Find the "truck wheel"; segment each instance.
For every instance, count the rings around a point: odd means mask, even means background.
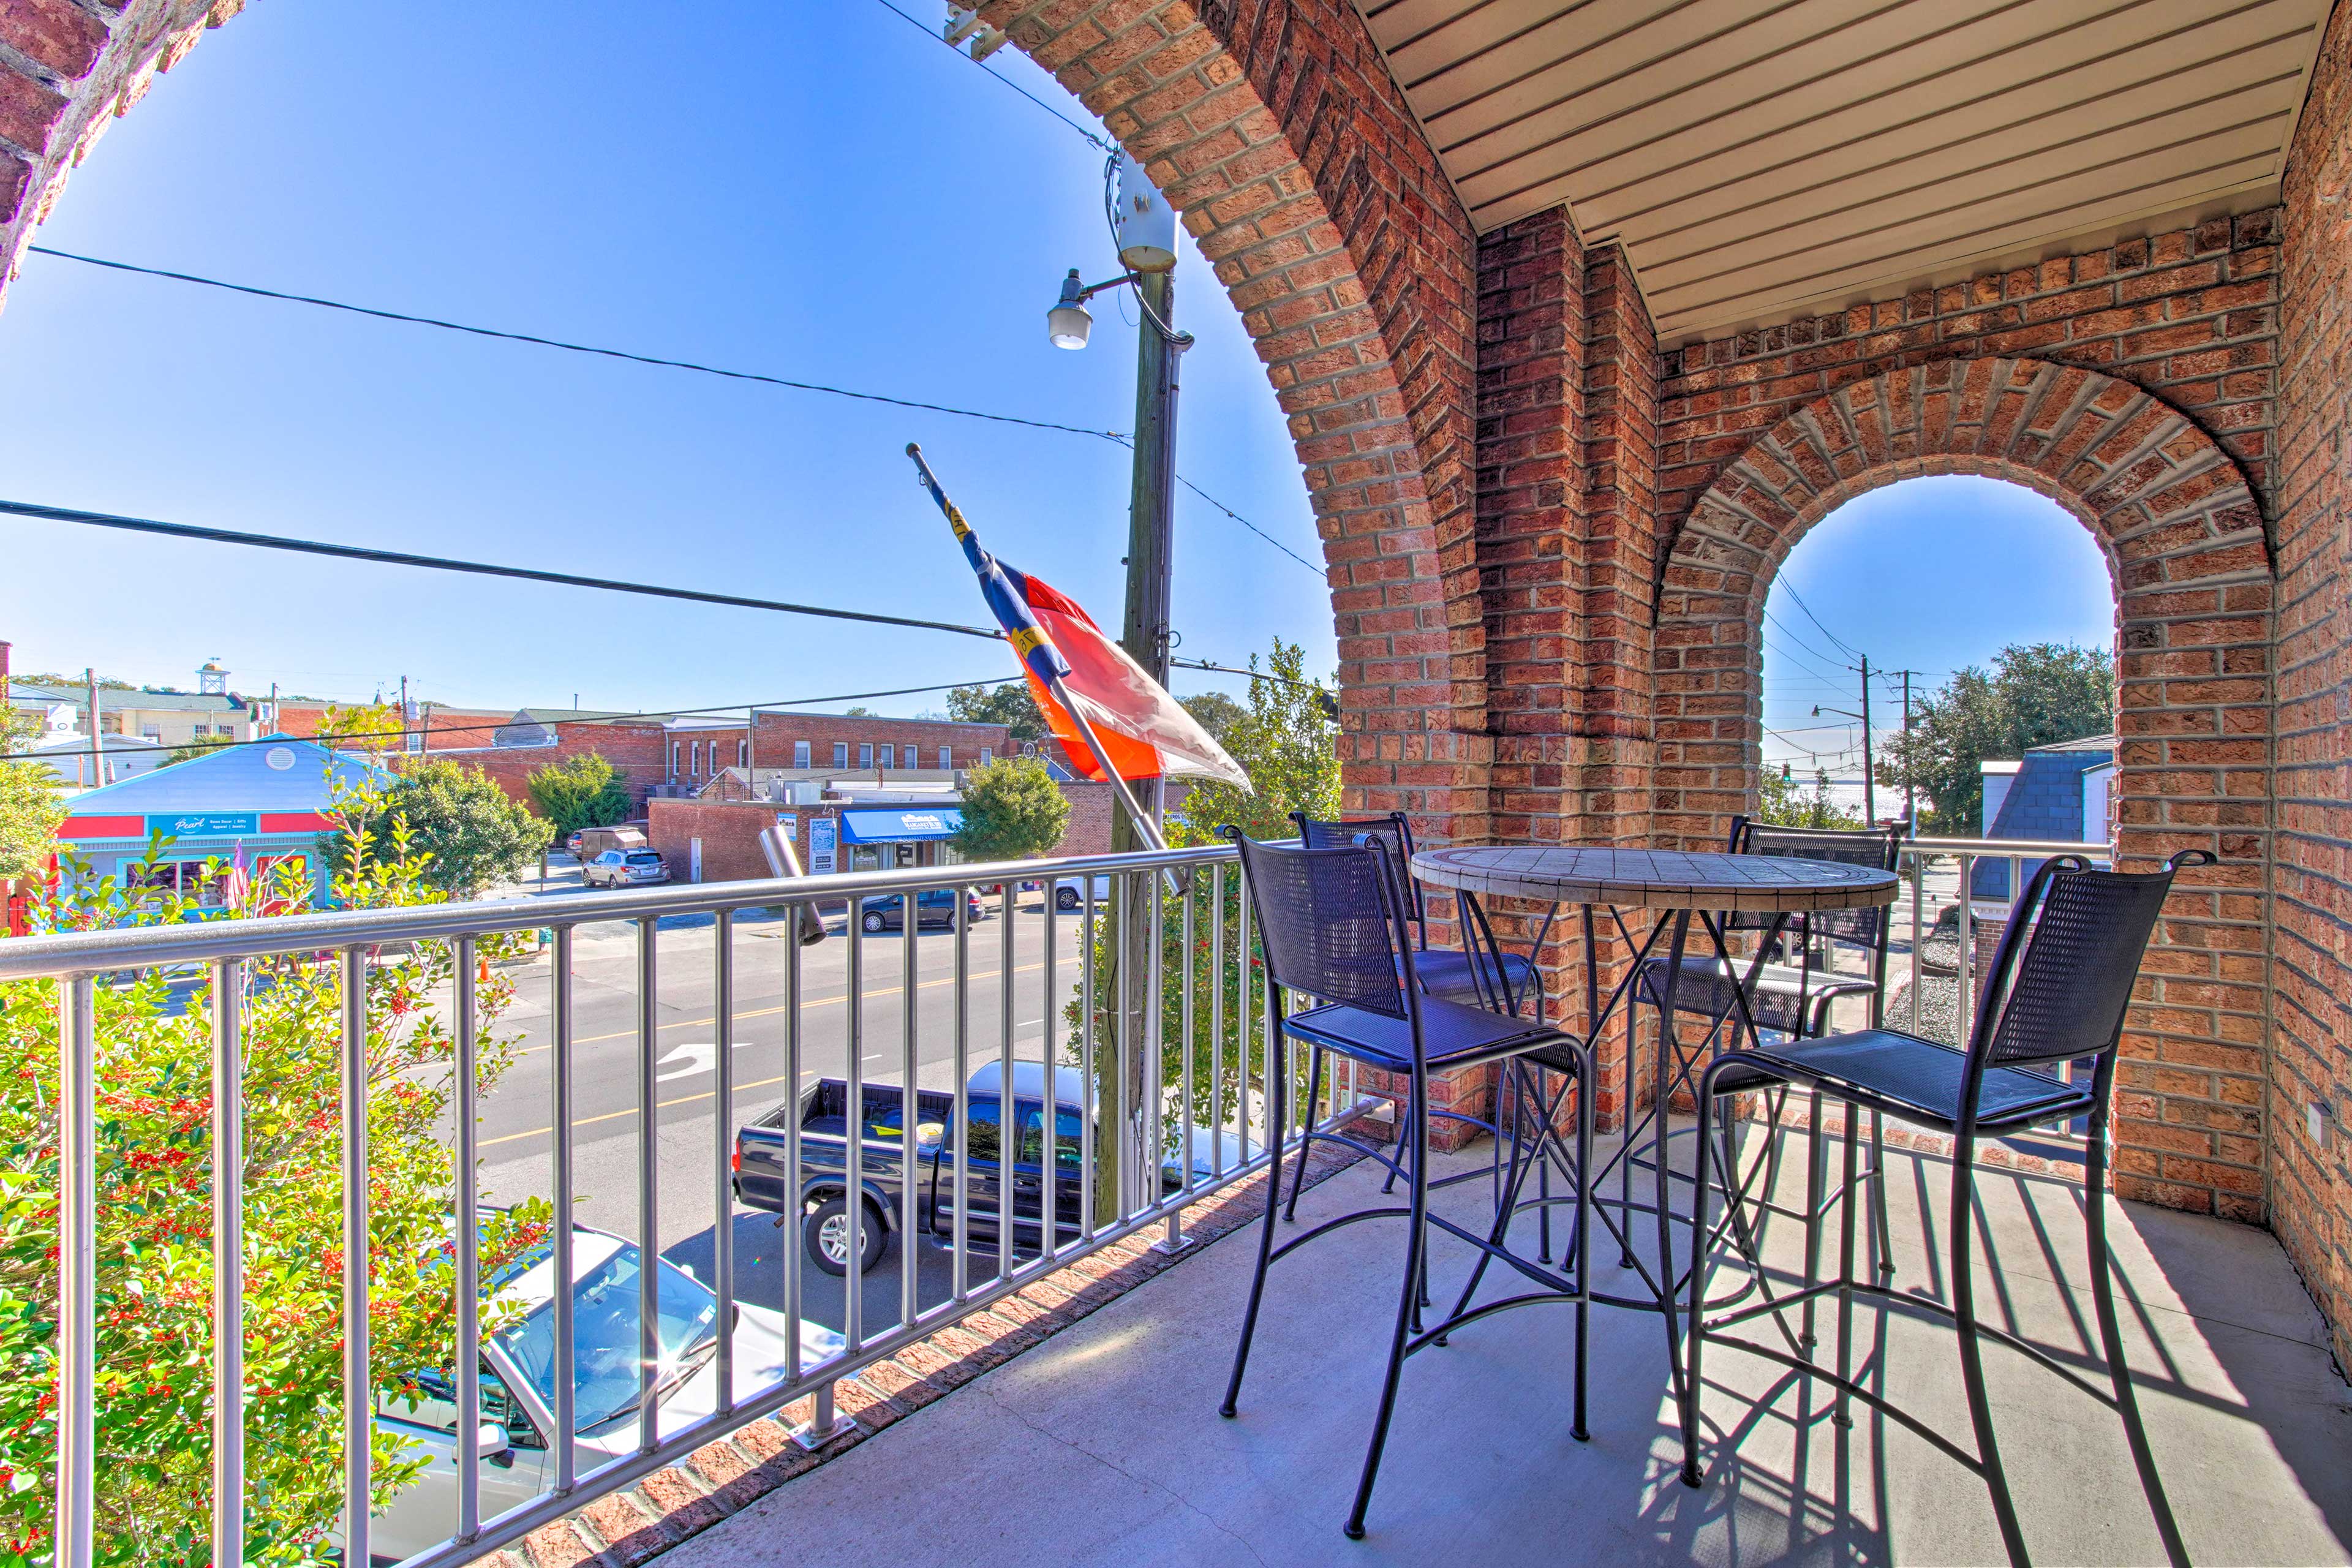
[[[849,1226],[845,1197],[835,1194],[804,1214],[802,1226],[803,1243],[808,1258],[822,1271],[838,1278],[847,1273]],[[880,1263],[889,1239],[883,1225],[869,1208],[862,1216],[860,1239],[863,1255],[859,1274],[869,1272]]]
[[[1066,912],[1076,910],[1079,906],[1081,901],[1079,894],[1074,889],[1065,888],[1057,890],[1055,894],[1055,902],[1057,909]]]
[[[867,911],[863,918],[862,923],[864,931],[870,933],[880,932],[885,929],[886,923],[884,916],[878,911]]]

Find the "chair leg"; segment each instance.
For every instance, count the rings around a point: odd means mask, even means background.
[[[1308,1124],[1312,1124],[1314,1118],[1313,1109],[1319,1098],[1324,1064],[1324,1049],[1318,1042],[1310,1046],[1310,1073],[1307,1101]],[[1305,1143],[1302,1147],[1295,1170],[1289,1196],[1284,1211],[1284,1219],[1288,1222],[1295,1222],[1297,1206],[1302,1191],[1307,1163]]]
[[[1350,1539],[1360,1539],[1365,1535],[1364,1521],[1393,1413],[1410,1329],[1416,1319],[1424,1276],[1427,1184],[1426,1160],[1427,1116],[1424,1081],[1412,1084],[1408,1112],[1409,1132],[1415,1157],[1411,1167],[1407,1251],[1399,1302],[1378,1412],[1358,1489],[1344,1531]]]
[[[1806,1152],[1803,1288],[1808,1293],[1801,1310],[1800,1342],[1807,1357],[1818,1344],[1816,1327],[1816,1298],[1810,1293],[1819,1281],[1820,1224],[1820,1194],[1825,1178],[1822,1128],[1822,1095],[1817,1087],[1810,1090]]]
[[[1962,1375],[1982,1471],[2007,1553],[2013,1565],[2022,1568],[2031,1562],[2000,1457],[1984,1377],[1973,1303],[1972,1242],[1975,1217],[1972,1211],[1974,1138],[1965,1133],[1955,1143],[1949,1223],[1951,1237],[1948,1261]]]
[[[1592,1197],[1587,1180],[1591,1165],[1595,1109],[1598,1089],[1595,1061],[1589,1046],[1578,1051],[1577,1093],[1578,1104],[1576,1173],[1578,1184],[1570,1238],[1576,1249],[1576,1281],[1580,1298],[1574,1309],[1574,1379],[1571,1436],[1580,1442],[1589,1440],[1587,1415],[1588,1333],[1591,1288],[1591,1254],[1593,1226]]]
[[[1871,1115],[1871,1163],[1870,1196],[1875,1221],[1877,1243],[1877,1269],[1882,1280],[1892,1279],[1896,1272],[1892,1251],[1891,1228],[1885,1188],[1883,1117],[1874,1109]]]
[[[2114,1299],[2107,1242],[2104,1116],[2091,1129],[2087,1146],[2085,1202],[2088,1258],[2096,1316],[2119,1414],[2139,1479],[2170,1563],[2176,1568],[2185,1568],[2190,1560],[2167,1498],[2141,1417],[2124,1351]]]
[[[1842,1385],[1851,1376],[1856,1213],[1859,1154],[1858,1124],[1861,1110],[1848,1101],[1843,1118],[1843,1186],[1840,1198],[1840,1239],[1837,1374]],[[1835,1396],[1832,1422],[1838,1427],[1851,1427],[1850,1396],[1841,1385]]]
[[[1228,1419],[1236,1414],[1238,1395],[1260,1310],[1281,1205],[1281,1150],[1286,1138],[1285,1095],[1278,1093],[1267,1095],[1270,1117],[1270,1147],[1276,1153],[1269,1173],[1267,1205],[1257,1260],[1225,1398],[1219,1410]],[[1286,1040],[1277,1017],[1272,1030],[1270,1083],[1283,1083],[1287,1068]],[[1303,1169],[1305,1150],[1303,1144],[1300,1155]]]
[[[1703,1076],[1696,1097],[1696,1164],[1694,1203],[1693,1256],[1690,1262],[1685,1364],[1678,1410],[1684,1450],[1681,1475],[1685,1486],[1696,1489],[1703,1484],[1698,1457],[1698,1413],[1705,1326],[1705,1285],[1708,1255],[1710,1172],[1715,1163],[1709,1157],[1708,1139],[1715,1110],[1712,1073]],[[1725,1203],[1736,1201],[1727,1188]]]

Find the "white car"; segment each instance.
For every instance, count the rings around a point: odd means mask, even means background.
[[[1066,912],[1079,910],[1086,896],[1086,879],[1078,877],[1066,877],[1058,879],[1055,885],[1054,901],[1057,909]],[[1098,906],[1111,897],[1112,878],[1105,873],[1092,877],[1094,897]]]
[[[490,1339],[479,1367],[481,1431],[478,1496],[483,1522],[537,1498],[555,1481],[549,1447],[553,1426],[553,1261],[549,1246],[506,1271],[491,1298],[525,1314]],[[638,1447],[638,1300],[641,1252],[635,1244],[609,1233],[575,1226],[573,1246],[575,1473],[582,1476]],[[421,1377],[418,1400],[397,1396],[379,1402],[375,1424],[424,1451],[428,1468],[372,1521],[371,1559],[377,1563],[396,1563],[446,1541],[457,1529],[457,1409],[453,1375],[443,1369]],[[659,1434],[670,1435],[716,1408],[717,1298],[688,1271],[661,1259],[658,1285],[661,1364],[656,1384]],[[785,1314],[739,1302],[734,1331],[734,1387],[739,1398],[792,1375]],[[844,1348],[840,1333],[803,1319],[800,1330],[801,1365],[813,1366]]]

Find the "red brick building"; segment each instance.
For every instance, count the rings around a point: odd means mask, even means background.
[[[755,731],[747,721],[611,714],[608,710],[529,708],[504,711],[440,708],[419,704],[404,749],[412,754],[445,754],[483,769],[517,800],[529,804],[528,776],[550,764],[591,752],[606,758],[627,784],[635,813],[656,794],[695,795],[730,767],[789,768],[823,775],[965,770],[1014,752],[1007,728],[997,724],[858,715],[761,711]],[[280,726],[287,734],[314,736],[331,703],[305,699],[280,702]]]
[[[1241,312],[1286,414],[1321,531],[1340,662],[1343,772],[1352,809],[1410,811],[1425,840],[1710,844],[1757,788],[1763,595],[1796,540],[1840,502],[1917,473],[1996,475],[2052,497],[2098,541],[2114,574],[2120,681],[2115,852],[2127,867],[2201,847],[2222,863],[2184,877],[2144,970],[2121,1076],[2115,1185],[2121,1194],[2274,1226],[2352,1357],[2352,554],[2347,554],[2347,437],[2352,430],[2352,11],[2326,0],[2244,7],[1840,7],[1729,0],[1696,37],[1683,9],[1588,8],[1517,26],[1507,6],[1448,11],[1322,0],[982,0],[982,16],[1085,100],[1176,205]],[[5,238],[12,262],[90,140],[229,5],[132,0],[112,7],[0,0],[9,80]],[[1554,994],[1575,998],[1578,952],[1550,952]]]

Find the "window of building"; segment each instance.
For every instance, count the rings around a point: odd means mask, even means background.
[[[938,749],[938,767],[944,772],[953,769],[951,747],[942,746]]]
[[[835,742],[834,750],[834,767],[845,769],[848,765],[848,742]]]
[[[155,725],[142,725],[141,729],[142,737],[152,742],[160,742],[162,738],[160,727]]]
[[[678,775],[681,750],[680,742],[673,742],[670,750],[668,773],[674,779]]]
[[[748,738],[737,742],[737,766],[745,768],[749,766]]]
[[[871,768],[875,765],[874,748],[873,743],[860,743],[858,766],[862,769]]]
[[[985,765],[992,762],[992,748],[983,747],[980,752],[981,764]]]
[[[793,752],[793,767],[800,769],[807,769],[811,767],[811,743],[805,741],[794,742]]]

